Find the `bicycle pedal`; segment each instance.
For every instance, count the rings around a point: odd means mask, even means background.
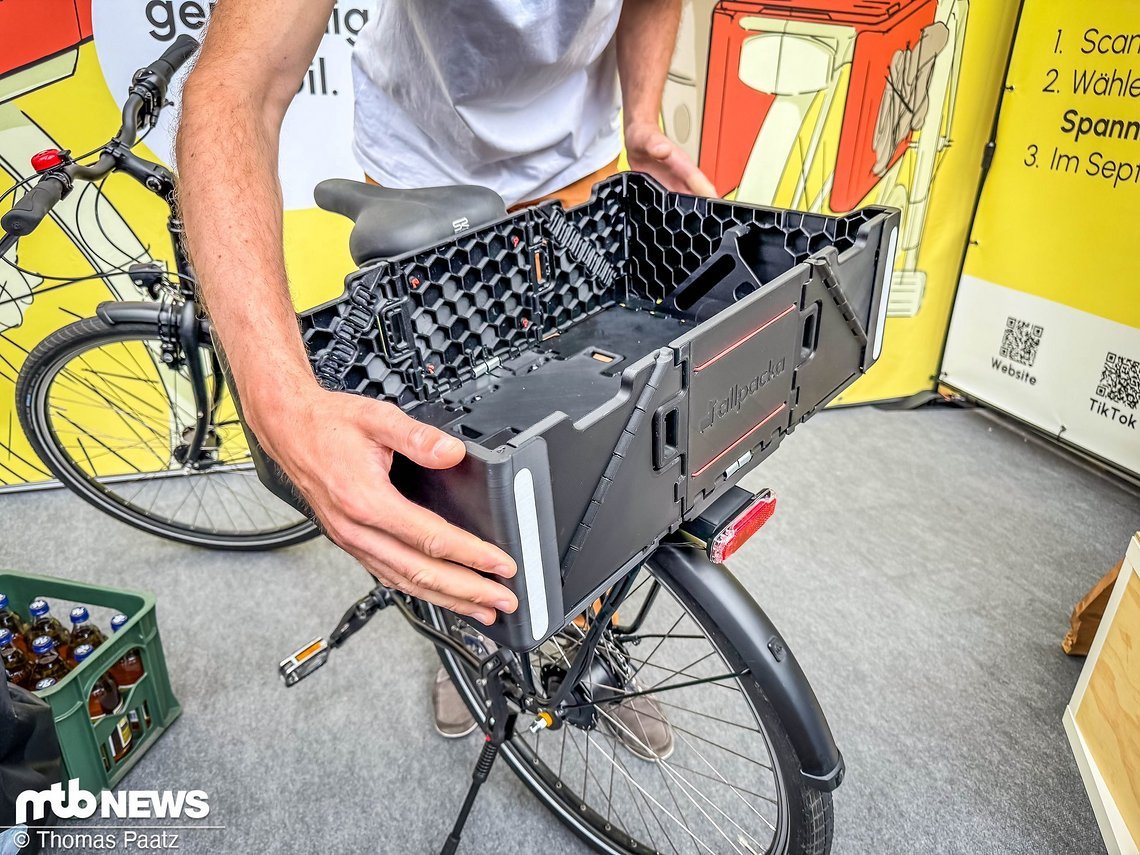
[[[279,673],[287,687],[291,687],[321,667],[327,662],[330,651],[328,642],[322,637],[318,637],[295,652],[279,664]]]

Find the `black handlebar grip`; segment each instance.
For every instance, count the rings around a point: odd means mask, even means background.
[[[198,41],[191,36],[184,34],[177,38],[171,46],[147,68],[156,77],[161,89],[160,96],[165,97],[166,91],[173,77],[181,67],[195,52],[199,46]]]
[[[9,234],[19,237],[26,236],[35,230],[54,205],[60,201],[68,189],[66,179],[61,176],[47,175],[19,200],[0,220],[0,227]]]

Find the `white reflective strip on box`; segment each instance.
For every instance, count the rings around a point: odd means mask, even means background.
[[[887,316],[887,306],[890,294],[896,260],[896,254],[898,234],[898,228],[893,228],[888,241],[887,255],[889,260],[889,265],[886,269],[882,285],[874,336],[872,358],[877,360],[882,350],[884,329]]]
[[[549,623],[544,571],[541,550],[540,533],[532,473],[525,468],[517,472],[514,479],[514,496],[517,522],[522,551],[523,574],[527,589],[526,597],[529,614],[531,637],[537,640],[546,634]]]

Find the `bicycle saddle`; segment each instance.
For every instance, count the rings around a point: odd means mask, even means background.
[[[356,264],[392,257],[430,246],[462,232],[479,227],[507,215],[505,204],[500,196],[488,188],[472,185],[459,185],[405,190],[388,188],[345,179],[328,179],[316,185],[314,196],[319,208],[351,218],[355,224],[350,237],[350,254]]]

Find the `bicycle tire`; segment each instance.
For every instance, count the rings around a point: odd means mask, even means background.
[[[149,348],[161,347],[154,325],[139,323],[109,324],[97,316],[73,322],[48,336],[30,352],[20,370],[16,388],[18,419],[34,451],[51,473],[76,495],[108,515],[135,528],[180,543],[219,550],[240,551],[261,551],[296,545],[320,534],[315,523],[290,509],[282,510],[283,524],[257,528],[253,516],[246,510],[250,523],[244,531],[239,524],[231,530],[220,530],[217,525],[199,525],[197,515],[190,525],[174,521],[125,500],[87,471],[71,454],[55,428],[51,408],[52,387],[72,362],[103,347],[136,343]],[[167,478],[219,478],[221,473],[234,474],[241,466],[192,473],[175,469],[151,475]],[[262,491],[269,502],[280,503],[253,477],[242,479],[249,482],[249,491]],[[168,395],[165,400],[168,410],[176,410]],[[173,371],[155,364],[154,372]],[[131,481],[127,476],[120,477],[123,484]],[[270,512],[276,512],[275,506],[266,505]],[[219,481],[211,482],[216,493]],[[257,501],[260,493],[249,493]],[[254,475],[251,463],[247,469]]]
[[[748,675],[738,681],[764,734],[785,800],[778,828],[773,829],[773,840],[764,855],[829,855],[833,833],[832,795],[809,787],[800,774],[801,765],[784,725],[757,682]],[[514,737],[503,745],[501,755],[532,793],[587,845],[608,855],[635,855],[665,850],[658,841],[630,843],[636,839],[624,828],[620,829],[592,805],[585,806],[568,782],[549,774],[549,768],[538,769],[537,752],[526,748],[525,722],[521,717]],[[657,581],[673,595],[734,671],[743,671],[743,660],[727,638],[691,595],[658,577]],[[440,658],[472,714],[483,725],[489,714],[475,675],[464,668],[449,650],[439,647]],[[456,617],[433,606],[428,611],[437,627],[454,633]],[[760,851],[731,843],[724,851]],[[697,851],[718,851],[705,843],[697,846]],[[673,849],[686,852],[693,844],[679,848],[670,840]],[[647,833],[653,828],[645,822]]]

